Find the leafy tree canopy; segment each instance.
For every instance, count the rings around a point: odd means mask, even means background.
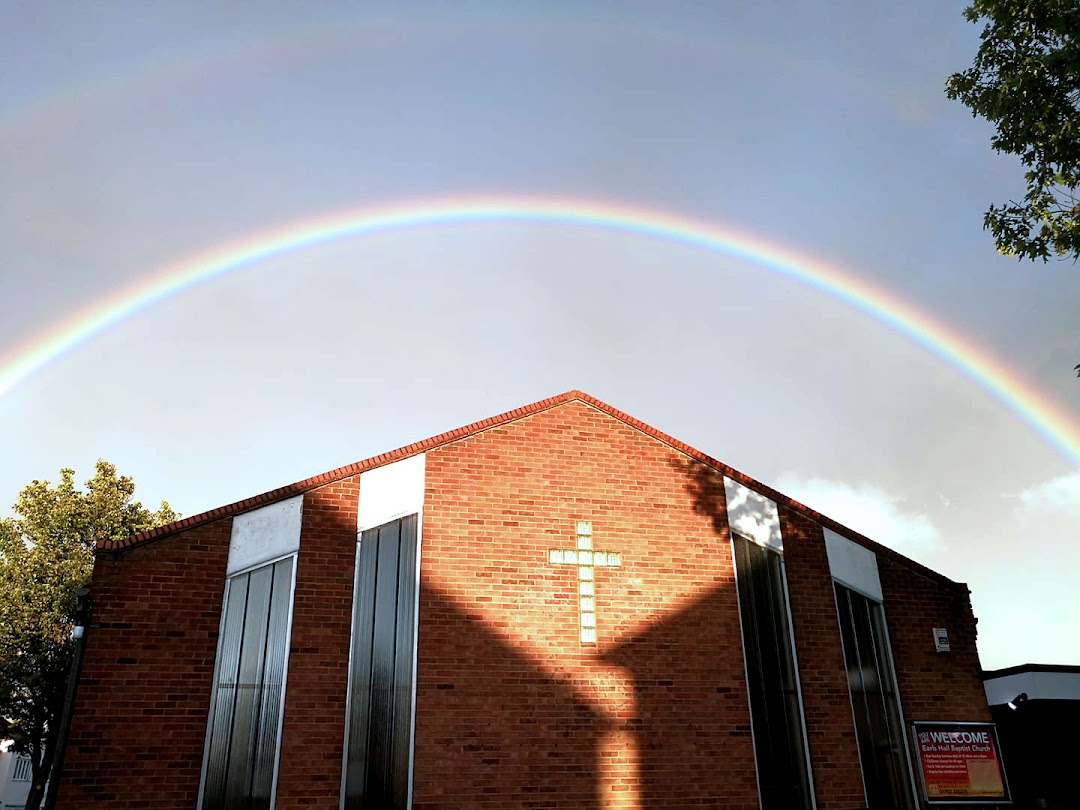
[[[1050,256],[1080,258],[1080,201],[1076,195],[1080,181],[1080,7],[1075,0],[976,0],[964,12],[969,22],[985,21],[980,45],[972,67],[948,77],[946,95],[967,105],[975,117],[983,117],[997,128],[991,144],[995,151],[1017,155],[1026,169],[1026,190],[1023,201],[991,206],[984,217],[984,227],[992,232],[998,252],[1020,258],[1048,260]]]
[[[28,810],[38,806],[55,752],[55,743],[74,647],[70,637],[78,588],[89,585],[96,543],[103,540],[118,540],[179,518],[165,502],[153,513],[134,500],[135,483],[130,477],[118,475],[115,466],[99,460],[84,492],[74,485],[74,470],[64,468],[55,487],[47,481],[33,481],[20,492],[13,507],[16,517],[0,519],[0,735],[15,740],[15,750],[31,756],[33,780]]]

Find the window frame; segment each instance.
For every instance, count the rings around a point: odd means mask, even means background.
[[[196,810],[203,810],[211,744],[211,735],[216,693],[220,671],[221,655],[220,645],[223,638],[233,580],[265,567],[270,567],[287,559],[292,559],[287,616],[284,640],[284,651],[281,694],[278,715],[278,725],[269,805],[271,810],[275,807],[281,756],[287,687],[290,659],[291,635],[294,617],[294,607],[297,573],[298,550],[293,550],[228,574],[225,579],[216,644],[214,669],[208,709]]]
[[[880,621],[884,654],[893,687],[893,695],[899,722],[899,734],[906,766],[911,803],[906,810],[919,810],[921,806],[907,733],[908,724],[902,703],[899,681],[896,675],[895,662],[884,601],[868,594],[863,590],[852,586],[843,581],[833,578],[833,594],[837,617],[841,649],[844,660],[844,673],[846,682],[848,678],[847,656],[845,648],[838,588],[842,588],[863,599],[878,611],[877,616]],[[864,803],[869,807],[870,799],[867,788],[865,769],[863,765],[861,747],[858,741],[858,724],[853,693],[848,680],[848,693],[852,720],[852,727],[855,732],[860,769],[860,776],[863,786]]]
[[[423,542],[423,507],[394,514],[370,526],[358,525],[354,547],[353,588],[350,609],[348,664],[345,685],[345,705],[341,770],[338,809],[345,810],[346,800],[346,786],[349,755],[349,737],[353,695],[352,690],[356,651],[355,646],[352,642],[355,631],[356,607],[359,585],[360,547],[364,532],[416,515],[414,600],[413,609],[413,638],[411,688],[410,737],[408,771],[407,807],[411,808],[413,803],[418,675],[418,665],[421,581]]]
[[[763,797],[761,787],[753,709],[750,702],[750,677],[748,657],[746,653],[746,629],[743,622],[742,599],[738,583],[736,540],[740,539],[777,555],[779,561],[780,579],[786,615],[788,643],[790,649],[799,716],[799,727],[802,738],[802,745],[807,791],[812,810],[818,809],[812,761],[809,744],[800,668],[795,638],[785,555],[781,549],[758,541],[732,528],[730,534],[730,547],[740,630],[740,638],[750,719],[751,740],[755,766],[755,781],[758,791],[759,807],[763,807]]]

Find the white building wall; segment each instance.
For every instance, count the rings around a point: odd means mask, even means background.
[[[783,544],[776,502],[725,476],[724,481],[729,525],[733,531],[765,547],[783,553]]]
[[[883,602],[883,597],[876,556],[874,552],[840,535],[830,529],[824,528],[824,536],[831,575],[838,582],[878,602]]]
[[[253,510],[234,517],[232,527],[227,569],[229,576],[269,561],[283,557],[298,550],[300,542],[303,495]]]
[[[20,758],[28,764],[29,760],[9,751],[0,751],[0,810],[23,810],[31,785],[29,778],[16,779],[17,776],[28,776],[25,765],[23,768],[18,767]]]
[[[404,516],[420,512],[423,508],[425,480],[425,454],[420,454],[361,473],[359,484],[358,519],[358,533]]]

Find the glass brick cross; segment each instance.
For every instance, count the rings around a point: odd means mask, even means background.
[[[576,549],[548,549],[548,563],[564,565],[576,565],[578,573],[578,587],[580,640],[582,644],[595,644],[597,640],[596,633],[595,591],[594,567],[621,567],[621,552],[594,551],[592,545],[592,527],[590,521],[576,521]]]

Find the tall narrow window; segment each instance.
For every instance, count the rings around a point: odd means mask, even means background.
[[[345,810],[407,810],[409,804],[413,719],[413,667],[416,639],[417,515],[412,515],[363,532],[358,547],[349,692],[344,799]]]
[[[201,810],[270,810],[277,760],[293,573],[292,557],[231,577],[227,582],[223,622],[218,648],[217,669],[211,705]]]
[[[780,555],[736,534],[734,540],[738,592],[747,672],[756,762],[763,810],[793,810],[811,807],[802,715],[795,670],[782,559]]]
[[[912,810],[912,795],[901,714],[899,708],[881,605],[837,583],[835,589],[850,692],[863,777],[869,810]]]

